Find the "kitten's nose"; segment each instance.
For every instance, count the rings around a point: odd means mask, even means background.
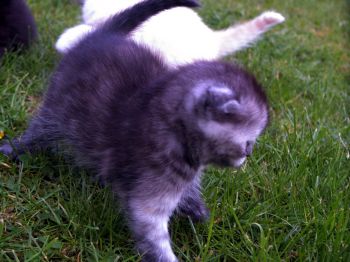
[[[246,156],[250,156],[252,154],[254,143],[253,141],[247,141],[246,148]]]

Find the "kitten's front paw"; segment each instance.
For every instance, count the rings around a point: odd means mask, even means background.
[[[204,202],[200,201],[195,201],[197,202],[189,202],[184,205],[184,204],[179,206],[177,212],[180,216],[189,217],[191,218],[193,222],[204,222],[208,220],[210,216],[210,211],[207,207]]]
[[[19,160],[19,158],[15,151],[11,145],[7,143],[0,145],[0,154],[7,156],[11,161],[18,162]]]
[[[0,153],[9,157],[12,157],[14,152],[14,151],[10,144],[4,144],[0,146]]]
[[[262,31],[265,31],[272,27],[285,21],[285,18],[279,13],[272,11],[266,11],[256,18],[256,23],[257,27]]]
[[[157,256],[145,254],[142,258],[141,261],[142,262],[155,262],[153,261],[162,262],[178,262],[178,260],[175,256],[172,258],[168,258],[164,256],[160,255]]]

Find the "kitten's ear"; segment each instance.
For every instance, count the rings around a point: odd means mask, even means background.
[[[206,102],[207,105],[212,106],[216,105],[221,101],[226,101],[230,99],[234,94],[232,90],[227,87],[222,87],[212,86],[207,89],[207,90],[205,98]]]
[[[236,100],[233,99],[229,101],[218,107],[219,111],[226,114],[233,114],[239,111],[241,106],[241,104]]]
[[[211,87],[207,90],[205,106],[213,110],[226,114],[232,114],[238,111],[241,105],[237,99],[235,99],[235,95],[233,90],[227,87]]]

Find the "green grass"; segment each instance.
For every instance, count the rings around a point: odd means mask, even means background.
[[[349,96],[350,86],[349,82],[350,60],[348,52],[349,21],[347,15],[349,1],[327,0],[248,1],[206,0],[200,13],[206,22],[215,28],[223,28],[232,22],[251,18],[266,9],[276,9],[288,17],[285,23],[268,33],[264,39],[251,48],[229,58],[243,65],[253,72],[266,88],[270,99],[271,113],[271,123],[249,162],[240,171],[208,169],[203,182],[203,193],[212,212],[209,223],[194,225],[186,219],[173,218],[171,229],[175,252],[182,261],[350,261],[350,166],[349,143],[350,139]],[[141,259],[133,252],[133,242],[119,209],[115,205],[109,191],[101,188],[89,179],[88,175],[67,165],[60,156],[45,156],[25,157],[20,165],[12,162],[0,155],[0,261],[137,261]],[[0,70],[0,129],[5,129],[9,136],[19,135],[25,128],[28,120],[38,106],[50,75],[59,58],[52,46],[63,29],[78,22],[79,8],[67,0],[30,0],[30,5],[33,10],[39,27],[40,41],[23,55],[9,54],[4,57]]]

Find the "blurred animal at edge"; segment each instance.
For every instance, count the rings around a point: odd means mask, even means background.
[[[215,31],[209,28],[195,11],[186,7],[179,7],[168,10],[166,10],[152,17],[131,34],[131,38],[138,43],[144,44],[161,55],[167,65],[174,67],[199,60],[211,60],[220,58],[234,53],[251,45],[259,39],[264,33],[277,24],[281,23],[286,19],[280,14],[273,11],[266,11],[253,19],[230,27],[226,29]],[[65,53],[73,47],[82,39],[102,25],[112,16],[143,1],[144,0],[85,0],[82,9],[82,23],[71,28],[66,29],[57,41],[55,46],[59,53]]]
[[[24,0],[1,0],[0,3],[0,57],[6,52],[14,51],[23,49],[28,48],[33,41],[37,38],[37,29],[34,18],[29,8]]]

